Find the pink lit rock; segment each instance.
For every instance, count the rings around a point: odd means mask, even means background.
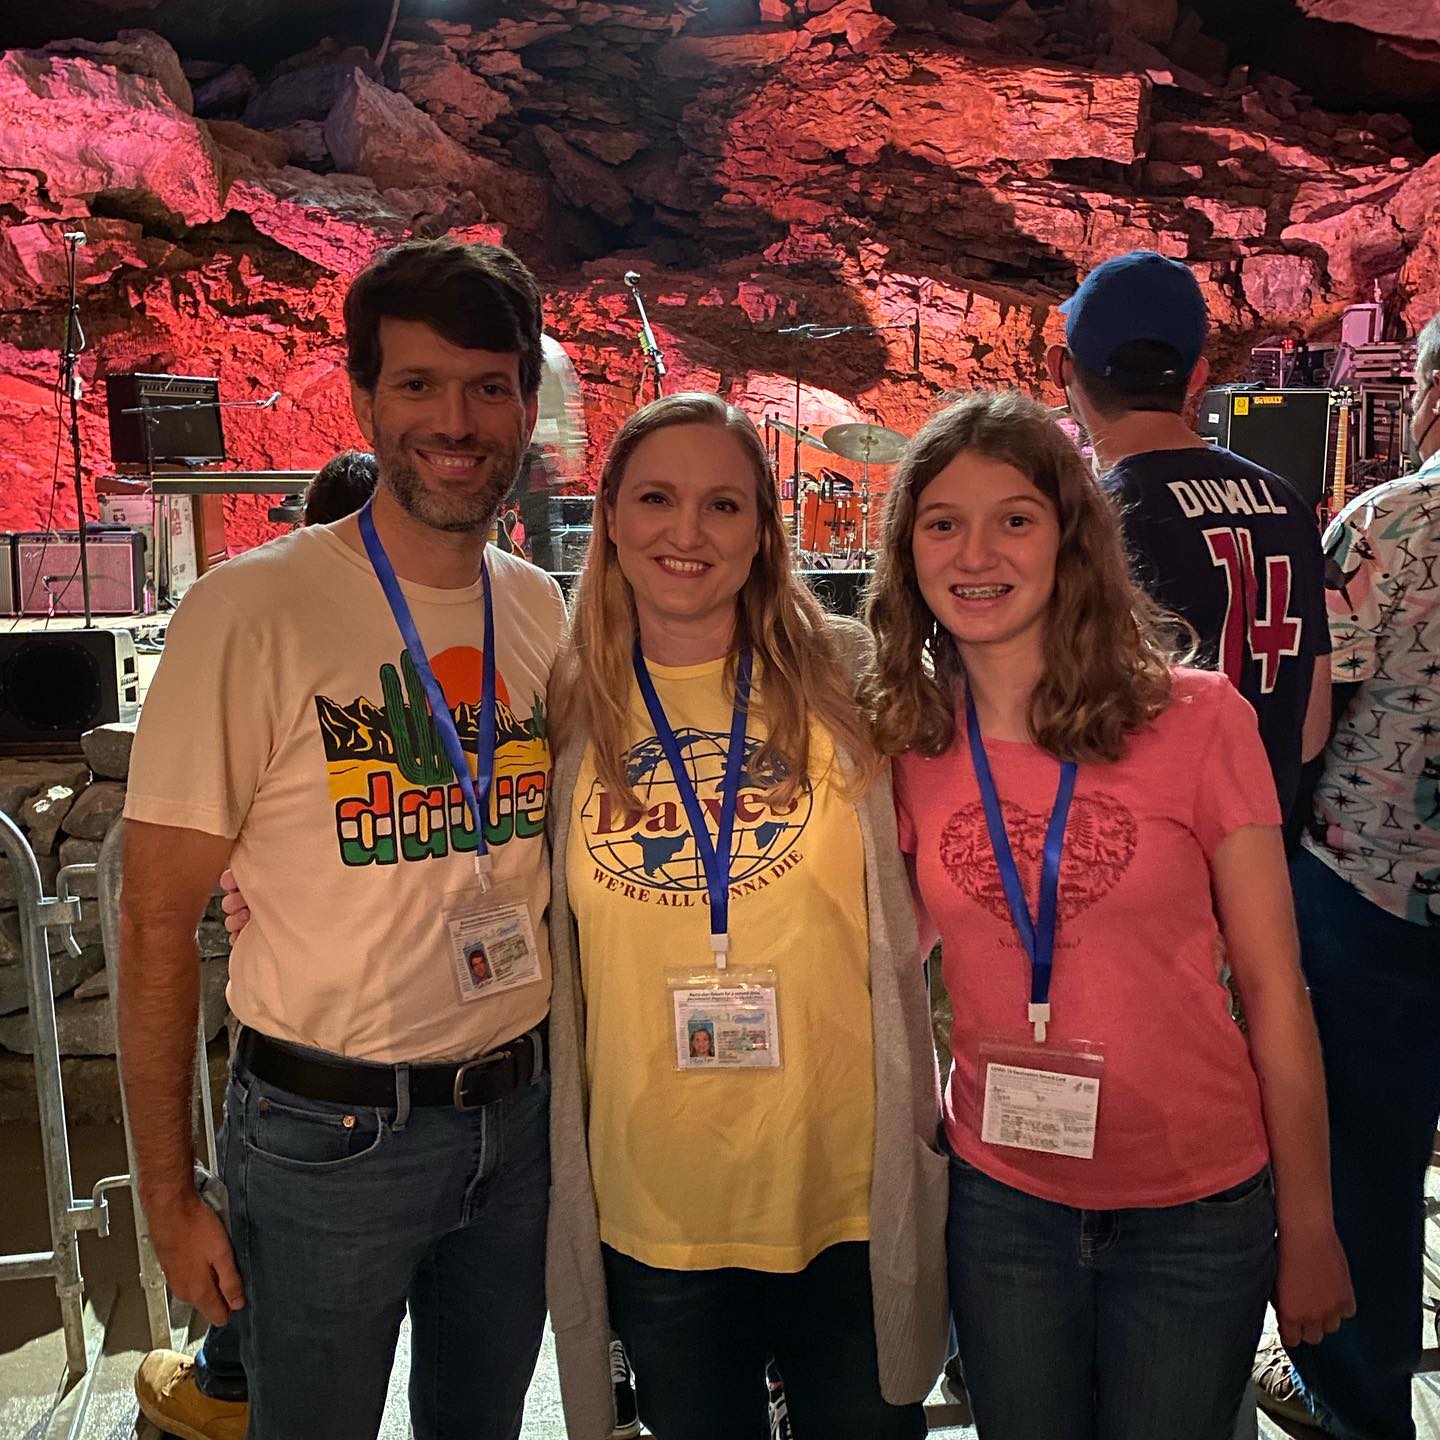
[[[194,112],[195,106],[191,85],[173,46],[158,34],[144,29],[121,29],[112,41],[95,41],[73,38],[53,42],[45,47],[45,53],[69,57],[82,57],[127,74],[150,77],[157,80],[176,108],[188,114]]]
[[[1428,0],[1298,0],[1300,10],[1312,18],[1340,24],[1348,24],[1382,35],[1404,39],[1425,41],[1440,45],[1440,7]]]
[[[423,174],[431,182],[464,185],[473,183],[476,169],[474,157],[440,130],[433,119],[418,110],[410,99],[375,83],[358,70],[354,70],[325,122],[325,140],[340,169],[366,175],[382,188],[407,185]]]
[[[40,189],[51,201],[88,200],[105,191],[130,195],[132,208],[194,226],[221,217],[217,156],[202,125],[176,105],[158,79],[85,59],[46,55],[31,50],[0,53],[0,152],[8,169],[34,171],[40,178]]]
[[[1281,321],[1304,324],[1310,315],[1317,296],[1318,280],[1315,261],[1306,256],[1291,254],[1264,254],[1248,256],[1242,263],[1240,272],[1242,288],[1247,302],[1266,323]]]

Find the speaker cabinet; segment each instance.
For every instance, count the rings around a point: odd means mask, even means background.
[[[801,570],[801,577],[815,595],[824,609],[831,613],[851,617],[858,617],[863,607],[865,590],[873,572],[857,570]]]
[[[83,615],[84,609],[78,532],[69,531],[56,534],[30,533],[15,535],[17,613],[29,616]],[[92,613],[100,615],[131,615],[144,613],[145,585],[145,538],[138,528],[87,526],[87,559],[91,582]]]
[[[1199,434],[1288,480],[1307,504],[1315,507],[1329,488],[1333,471],[1332,401],[1328,389],[1291,388],[1263,390],[1208,390],[1200,406]]]
[[[132,635],[119,628],[42,633],[0,633],[0,754],[40,753],[78,749],[82,733],[100,724],[134,721],[139,711],[138,657]]]

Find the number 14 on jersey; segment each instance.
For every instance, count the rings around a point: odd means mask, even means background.
[[[1243,681],[1246,648],[1259,665],[1259,691],[1271,694],[1278,680],[1281,658],[1299,655],[1303,624],[1300,618],[1289,613],[1293,589],[1292,560],[1286,555],[1265,556],[1263,576],[1257,574],[1252,534],[1245,528],[1217,527],[1202,532],[1213,563],[1226,571],[1228,601],[1221,639],[1220,666],[1237,689]]]

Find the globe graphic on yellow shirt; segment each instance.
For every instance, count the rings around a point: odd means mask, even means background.
[[[626,775],[644,808],[644,814],[623,826],[602,824],[601,786],[597,780],[583,809],[587,843],[593,860],[611,875],[651,889],[706,892],[704,868],[679,791],[659,739],[650,736],[631,749],[626,758]],[[748,739],[733,836],[730,884],[735,886],[756,875],[788,853],[806,827],[814,804],[809,785],[803,786],[790,813],[778,813],[759,799],[760,787],[748,770],[761,741]],[[705,812],[712,842],[718,831],[718,812],[730,736],[687,727],[676,734],[680,755]]]

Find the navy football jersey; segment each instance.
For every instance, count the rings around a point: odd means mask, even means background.
[[[1221,669],[1256,711],[1282,808],[1288,814],[1299,786],[1302,732],[1317,657],[1330,653],[1320,535],[1316,517],[1286,480],[1225,449],[1208,446],[1141,453],[1117,463],[1102,481],[1118,507],[1134,576],[1161,606],[1184,619],[1195,632],[1199,664]]]

